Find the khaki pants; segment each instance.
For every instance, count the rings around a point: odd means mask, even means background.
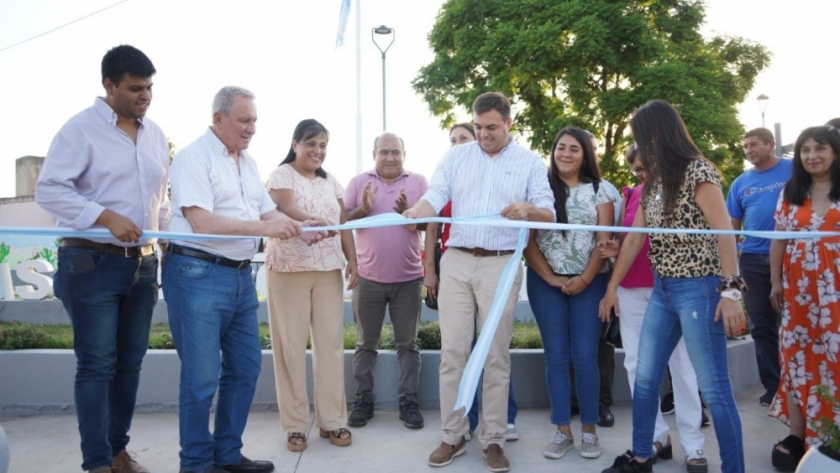
[[[483,326],[490,309],[501,274],[511,255],[479,257],[454,249],[444,252],[441,262],[439,301],[439,314],[442,342],[440,369],[440,400],[443,441],[455,445],[468,430],[468,421],[462,409],[453,411],[459,386],[470,352],[477,315],[479,332]],[[514,306],[517,300],[522,280],[522,271],[519,267],[484,366],[481,420],[484,426],[479,437],[483,449],[494,443],[503,446],[507,420],[508,394],[510,375],[510,357],[509,348],[512,335]]]
[[[312,341],[315,411],[316,422],[322,429],[331,430],[346,427],[347,415],[344,380],[343,335],[343,282],[340,270],[288,273],[268,271],[268,301],[276,390],[282,428],[288,432],[307,432],[310,424],[306,374],[306,349],[307,337],[311,332]]]

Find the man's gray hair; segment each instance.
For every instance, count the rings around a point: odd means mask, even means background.
[[[234,86],[224,86],[215,96],[213,103],[213,112],[214,114],[218,112],[226,116],[229,115],[233,108],[234,101],[236,96],[242,96],[253,100],[256,96],[250,91],[242,87]]]

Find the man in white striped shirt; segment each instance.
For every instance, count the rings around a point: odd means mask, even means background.
[[[515,143],[509,133],[511,122],[510,101],[501,93],[484,93],[474,101],[473,110],[477,141],[451,148],[439,165],[423,198],[402,214],[409,219],[435,216],[447,202],[453,201],[452,214],[455,218],[499,212],[504,219],[555,222],[553,194],[548,183],[546,166],[539,155]],[[442,343],[440,370],[440,403],[443,438],[441,444],[431,455],[428,463],[436,468],[448,465],[455,457],[464,453],[468,428],[467,418],[454,410],[459,384],[470,352],[477,311],[479,329],[484,326],[502,270],[517,246],[517,228],[463,226],[456,224],[452,227],[447,251],[441,261],[439,308]],[[522,281],[521,268],[517,274],[485,364],[482,404],[483,430],[479,436],[489,470],[494,471],[509,471],[510,464],[503,451],[506,425],[510,368],[509,346],[512,334],[514,308]]]

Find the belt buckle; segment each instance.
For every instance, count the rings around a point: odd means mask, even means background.
[[[126,258],[130,258],[130,247],[124,247],[124,257]]]

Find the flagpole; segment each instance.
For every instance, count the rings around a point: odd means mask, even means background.
[[[360,174],[363,170],[362,145],[362,121],[361,108],[362,104],[361,97],[361,23],[360,6],[361,0],[356,0],[356,82],[356,166],[357,174]]]

